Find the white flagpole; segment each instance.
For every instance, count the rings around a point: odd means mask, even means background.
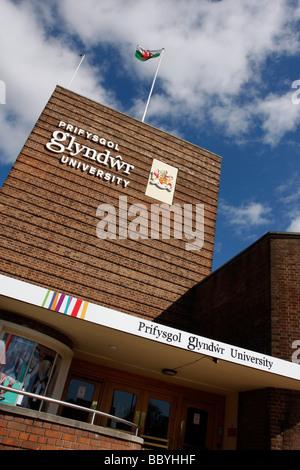
[[[146,105],[142,120],[143,123],[144,121],[148,107],[152,93],[156,79],[163,54],[165,49],[163,47],[161,54],[160,53],[160,58],[157,66],[154,78],[152,84],[151,88]]]
[[[81,64],[85,57],[85,54],[82,54],[81,57],[81,59],[78,66],[73,75],[67,87],[68,90],[70,86],[77,73],[79,68],[80,68]]]

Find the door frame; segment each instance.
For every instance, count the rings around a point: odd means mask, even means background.
[[[82,375],[84,374],[74,372],[69,374],[66,381],[62,397],[62,401],[67,402],[67,396],[70,384],[72,380],[76,380],[93,384],[95,387],[93,394],[92,401],[90,408],[97,410],[101,404],[101,399],[103,392],[103,381],[99,379],[98,381],[94,379],[88,375]],[[61,405],[59,408],[58,413],[61,417],[65,406]],[[98,419],[97,414],[94,421],[94,424],[98,424]],[[88,419],[87,423],[89,422],[90,416]],[[73,408],[69,408],[70,410]]]
[[[173,444],[175,440],[176,431],[175,426],[177,412],[178,398],[169,393],[157,390],[158,391],[150,390],[143,390],[143,399],[142,408],[139,425],[140,425],[140,435],[144,440],[144,448],[154,447],[152,448],[172,449]],[[165,438],[158,438],[154,436],[145,435],[144,433],[149,401],[151,398],[154,399],[164,401],[170,403],[170,412],[168,424],[167,437]]]
[[[135,384],[129,385],[119,381],[110,382],[105,392],[104,405],[105,412],[109,414],[115,390],[119,390],[135,394],[137,398],[133,422],[139,426],[139,436],[143,438],[146,443],[153,440],[152,448],[170,449],[174,442],[176,433],[175,424],[178,410],[177,405],[178,401],[177,397],[165,391],[155,390],[149,390]],[[168,425],[167,439],[155,438],[144,434],[149,398],[165,401],[170,403],[170,415]],[[102,425],[107,425],[108,419],[102,421]]]
[[[183,398],[181,406],[180,415],[180,428],[178,446],[179,449],[182,450],[185,443],[184,442],[187,420],[188,412],[189,408],[193,408],[207,412],[207,427],[205,444],[205,448],[208,450],[214,449],[215,443],[214,445],[215,437],[214,433],[215,427],[215,414],[216,408],[214,404],[199,400],[191,400]]]
[[[171,403],[171,409],[168,433],[168,441],[167,445],[169,450],[180,450],[180,446],[183,442],[188,407],[198,408],[208,411],[208,422],[206,446],[209,450],[215,450],[223,448],[223,434],[225,403],[225,396],[219,395],[198,389],[193,389],[133,374],[129,372],[121,371],[104,366],[100,366],[78,359],[74,359],[68,375],[64,392],[64,397],[71,377],[103,384],[98,403],[98,410],[109,414],[113,398],[113,394],[115,389],[126,391],[137,395],[137,400],[133,423],[141,426],[145,417],[140,415],[147,410],[147,398],[151,397],[167,401]],[[107,425],[107,418],[99,416],[94,424],[105,426]],[[140,432],[144,431],[143,425]]]
[[[128,385],[123,382],[115,381],[110,381],[107,386],[104,392],[106,396],[103,396],[102,406],[104,413],[110,414],[111,407],[115,389],[118,390],[134,394],[138,397],[137,398],[135,409],[133,421],[134,424],[139,424],[140,416],[140,411],[142,404],[142,397],[143,389],[134,385]],[[110,418],[103,417],[101,421],[101,426],[106,426]]]

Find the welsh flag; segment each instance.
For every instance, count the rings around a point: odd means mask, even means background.
[[[162,51],[162,49],[160,50],[145,50],[139,46],[138,45],[136,49],[135,56],[136,58],[142,61],[146,61],[151,58],[154,58],[159,57]]]

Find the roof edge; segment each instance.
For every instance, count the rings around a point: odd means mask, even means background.
[[[269,238],[270,240],[273,239],[300,239],[300,232],[286,232],[274,231],[271,231],[267,232],[262,236],[250,245],[230,259],[221,266],[219,267],[199,283],[198,285],[205,281],[209,278],[214,275],[219,271],[223,269],[230,264],[236,261],[239,257],[243,256],[246,252],[251,250],[255,246]]]

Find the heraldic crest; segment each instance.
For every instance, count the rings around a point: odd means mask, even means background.
[[[165,189],[169,191],[172,191],[173,187],[173,176],[169,175],[167,170],[162,170],[158,169],[156,170],[151,172],[151,174],[150,183],[153,184],[162,189]]]

